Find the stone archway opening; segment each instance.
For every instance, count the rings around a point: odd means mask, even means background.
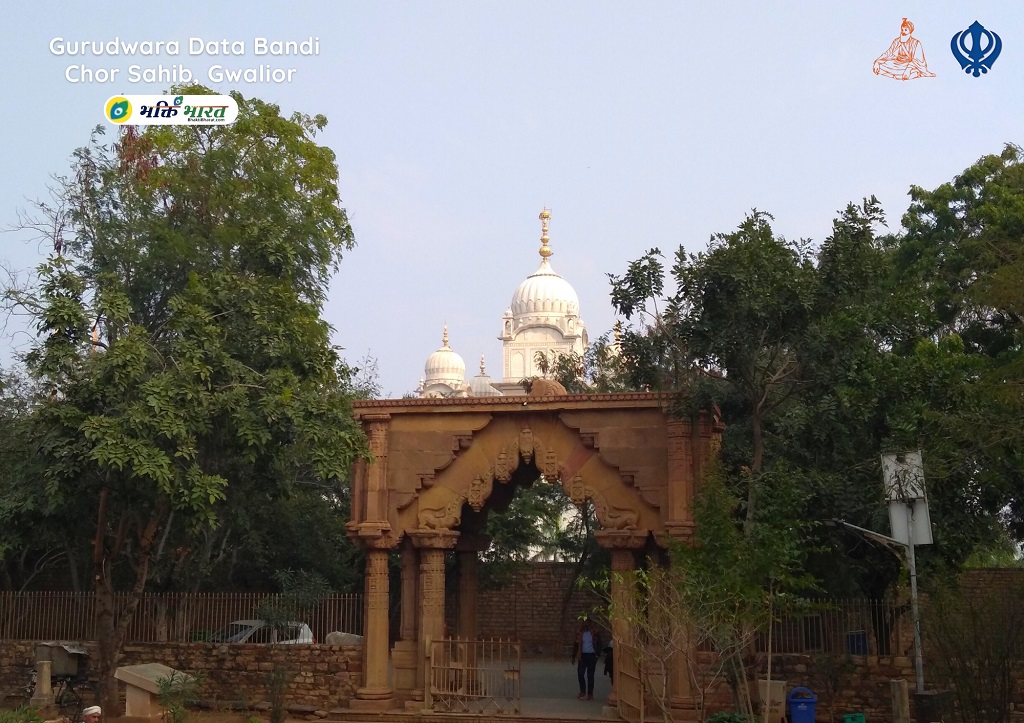
[[[422,709],[430,707],[437,665],[437,642],[446,640],[445,605],[448,594],[458,596],[457,634],[476,638],[479,558],[489,542],[482,533],[482,520],[511,501],[517,487],[542,476],[541,484],[559,484],[573,504],[592,504],[601,527],[594,537],[610,556],[613,598],[626,593],[639,556],[653,540],[664,546],[669,538],[686,539],[691,533],[694,484],[708,458],[716,452],[721,426],[710,413],[688,420],[672,419],[668,395],[640,393],[538,397],[377,400],[357,403],[356,412],[368,436],[372,460],[357,464],[353,472],[352,518],[346,527],[350,536],[367,549],[364,681],[350,705],[357,710]],[[401,556],[399,639],[388,649],[388,554],[395,549]],[[626,718],[635,718],[643,697],[629,681],[629,666],[616,666],[614,703]],[[683,664],[667,681],[684,720],[694,706]],[[445,590],[445,555],[458,557],[460,572],[456,590]],[[611,620],[615,643],[628,646],[633,632],[623,620]]]

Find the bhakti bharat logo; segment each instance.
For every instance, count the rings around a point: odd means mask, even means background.
[[[965,30],[958,32],[952,37],[951,44],[952,53],[965,73],[978,77],[982,74],[987,74],[1000,54],[1002,46],[1001,39],[997,34],[985,29],[977,20]]]
[[[132,106],[129,100],[122,96],[114,96],[108,100],[105,109],[106,118],[113,123],[118,124],[124,123],[132,116]]]
[[[873,72],[877,75],[905,81],[914,79],[935,77],[935,73],[929,71],[922,44],[912,36],[915,28],[913,23],[904,17],[901,24],[899,36],[894,39],[887,50],[874,61]]]
[[[215,125],[233,123],[238,117],[238,105],[234,99],[226,95],[129,95],[111,97],[106,103],[106,117],[111,123],[137,125]],[[133,108],[138,109],[133,114]]]

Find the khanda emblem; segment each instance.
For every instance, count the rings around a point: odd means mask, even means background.
[[[965,30],[955,34],[951,41],[951,51],[965,72],[977,77],[989,71],[1001,52],[1001,40],[998,35],[984,28],[979,22],[976,21]]]

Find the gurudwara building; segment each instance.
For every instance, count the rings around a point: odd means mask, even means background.
[[[580,317],[580,307],[578,295],[570,283],[555,271],[550,262],[553,252],[549,244],[548,225],[551,214],[546,208],[539,215],[542,226],[539,267],[520,283],[502,317],[499,338],[502,342],[502,377],[496,381],[486,373],[484,356],[480,358],[479,373],[467,381],[465,360],[448,345],[448,328],[444,327],[441,347],[428,357],[417,391],[420,397],[481,397],[524,394],[522,379],[542,376],[537,360],[538,352],[548,359],[572,352],[583,356],[589,342],[585,324]]]

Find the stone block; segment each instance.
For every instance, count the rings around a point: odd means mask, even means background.
[[[192,683],[192,677],[160,663],[147,663],[138,665],[119,667],[115,672],[115,678],[125,683],[126,687],[125,700],[126,704],[125,717],[151,721],[156,721],[163,718],[165,710],[159,703],[160,681],[165,680],[176,679],[184,683]]]

